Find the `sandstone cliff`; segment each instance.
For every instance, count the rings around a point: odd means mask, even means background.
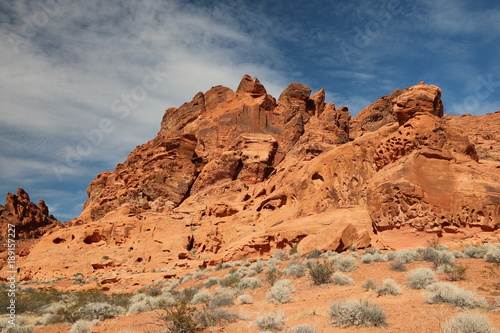
[[[88,198],[82,213],[73,226],[43,237],[23,264],[21,275],[23,279],[42,279],[66,274],[59,267],[118,281],[121,274],[159,269],[206,266],[227,260],[266,256],[272,249],[297,247],[300,254],[316,248],[341,251],[350,247],[426,245],[426,240],[436,235],[447,241],[471,240],[498,241],[500,224],[499,113],[478,117],[460,117],[444,116],[440,88],[422,83],[384,96],[352,119],[347,107],[336,108],[333,103],[325,103],[324,89],[311,96],[311,89],[298,83],[291,83],[277,100],[268,94],[260,82],[246,74],[235,91],[221,85],[196,95],[191,102],[166,110],[159,133],[153,140],[137,148],[114,171],[101,173],[87,188]],[[46,257],[57,258],[47,263]]]

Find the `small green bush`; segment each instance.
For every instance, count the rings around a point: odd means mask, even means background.
[[[335,269],[333,264],[329,262],[307,262],[307,268],[309,272],[309,276],[316,286],[317,285],[326,284],[331,282],[331,275],[334,273]]]
[[[375,305],[371,305],[366,302],[364,302],[357,300],[343,300],[331,305],[329,315],[334,326],[345,328],[345,327],[354,326],[360,327],[365,326],[373,326],[378,327],[387,326],[386,316],[382,309]]]
[[[465,280],[466,276],[467,267],[464,266],[459,264],[455,264],[451,265],[445,265],[442,272],[446,273],[450,280],[453,281]]]
[[[196,307],[190,306],[187,299],[179,299],[171,306],[162,308],[157,314],[156,318],[158,322],[157,325],[165,328],[171,333],[193,333],[202,331],[203,327],[196,319],[197,312]]]
[[[322,256],[322,251],[318,250],[319,249],[315,249],[313,250],[306,255],[306,258],[309,259],[315,259],[320,258],[321,254]]]
[[[283,272],[277,268],[273,266],[272,266],[268,268],[265,273],[265,277],[266,281],[272,285],[277,281],[283,276]]]
[[[219,281],[219,285],[222,287],[231,287],[235,286],[239,283],[240,279],[240,278],[237,274],[233,273],[232,274],[228,274],[224,276],[225,277],[220,280]]]
[[[443,329],[443,333],[494,333],[495,331],[494,327],[489,323],[488,317],[478,314],[467,313],[463,313],[455,316],[449,321],[445,325]]]
[[[432,269],[426,268],[418,268],[409,272],[406,277],[407,283],[408,286],[413,289],[424,289],[428,285],[436,282],[437,280],[436,275]]]

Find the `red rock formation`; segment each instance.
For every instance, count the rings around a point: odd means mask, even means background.
[[[419,239],[422,245],[435,234],[456,240],[474,237],[498,241],[500,222],[499,135],[500,113],[478,117],[460,117],[444,116],[440,88],[422,83],[384,96],[352,119],[347,107],[336,108],[333,103],[325,103],[325,93],[322,89],[312,96],[309,88],[297,83],[290,84],[276,101],[258,80],[245,75],[235,92],[221,85],[197,94],[191,102],[166,111],[159,133],[153,140],[137,148],[114,171],[100,174],[88,187],[88,200],[77,224],[42,238],[25,262],[20,274],[23,279],[54,277],[49,265],[63,265],[71,271],[106,277],[112,272],[134,272],[169,267],[195,267],[245,257],[267,256],[274,248],[289,248],[298,244],[299,253],[306,253],[314,248],[339,251],[356,246],[404,246],[386,239],[397,230],[408,239]],[[44,261],[47,257],[59,259],[50,263]],[[103,263],[100,257],[113,258]]]
[[[43,200],[39,200],[38,205],[36,205],[30,201],[29,195],[23,189],[19,188],[16,195],[11,193],[7,193],[6,201],[4,206],[0,205],[0,224],[2,232],[2,238],[5,239],[7,230],[7,224],[14,225],[16,230],[16,237],[19,239],[31,239],[38,238],[45,234],[48,231],[59,225],[59,223],[49,212],[48,208]]]

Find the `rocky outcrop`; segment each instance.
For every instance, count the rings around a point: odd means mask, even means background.
[[[53,215],[49,215],[49,210],[44,201],[39,199],[38,206],[31,202],[28,194],[22,188],[18,188],[17,194],[7,193],[6,201],[4,206],[0,205],[0,222],[2,233],[1,235],[4,240],[6,238],[7,228],[8,224],[14,225],[16,230],[16,239],[32,239],[39,238],[49,231],[61,225]]]
[[[500,213],[499,144],[500,113],[478,117],[459,117],[443,115],[440,88],[422,83],[384,96],[352,119],[347,107],[336,108],[334,102],[327,103],[324,89],[311,95],[311,89],[298,83],[291,83],[276,101],[258,80],[245,75],[235,91],[220,85],[195,96],[192,101],[166,111],[159,133],[153,140],[137,148],[113,171],[100,174],[88,187],[89,198],[79,219],[72,226],[43,237],[27,259],[19,274],[23,279],[50,278],[49,263],[43,264],[44,258],[58,258],[57,266],[109,279],[109,274],[169,268],[201,267],[229,260],[269,256],[275,248],[286,249],[297,246],[299,253],[304,254],[313,249],[342,251],[350,248],[387,245],[397,247],[423,245],[435,235],[454,240],[500,241]],[[82,253],[82,258],[70,257],[76,253]]]

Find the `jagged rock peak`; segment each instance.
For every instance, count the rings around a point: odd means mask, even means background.
[[[267,92],[265,88],[260,82],[257,78],[252,78],[249,74],[245,74],[240,83],[236,91],[237,94],[242,93],[247,93],[251,95],[251,96],[255,98],[263,96],[267,94]]]
[[[49,214],[49,210],[44,201],[40,199],[37,205],[30,201],[30,198],[27,192],[23,189],[19,187],[17,194],[9,193],[7,194],[6,201],[4,206],[0,205],[0,225],[11,224],[16,225],[16,233],[19,238],[38,238],[55,225],[59,224],[56,218]],[[2,228],[2,230],[6,230],[8,228]]]

